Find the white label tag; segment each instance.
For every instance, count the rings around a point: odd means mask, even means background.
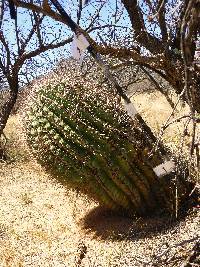
[[[81,61],[83,56],[84,52],[90,44],[89,43],[86,38],[85,38],[83,34],[80,34],[78,37],[75,35],[71,45],[71,52],[73,57],[78,60]]]
[[[138,113],[136,109],[133,104],[134,103],[128,103],[124,102],[124,107],[130,117],[134,118],[134,116]]]
[[[89,0],[82,0],[82,4],[83,6],[87,4],[88,4]]]
[[[77,46],[75,38],[72,42],[71,47],[71,53],[73,57],[74,58],[78,60],[80,60],[81,56],[81,52],[79,48]]]
[[[161,177],[170,173],[174,171],[175,169],[175,164],[174,162],[170,160],[171,161],[168,161],[155,167],[153,170],[158,177]]]
[[[86,38],[83,34],[81,34],[79,35],[74,37],[75,40],[75,37],[77,41],[77,45],[80,50],[85,51],[89,46],[90,45]]]

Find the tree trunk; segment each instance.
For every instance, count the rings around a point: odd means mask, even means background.
[[[10,91],[8,98],[1,108],[0,111],[0,139],[2,135],[2,134],[12,110],[15,104],[17,99],[19,86],[18,83],[18,78],[13,78],[13,79],[9,81]],[[0,149],[0,158],[2,158],[4,152],[2,146]]]

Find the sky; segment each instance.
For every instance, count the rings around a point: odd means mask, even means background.
[[[48,71],[61,59],[71,56],[70,51],[70,45],[67,45],[63,48],[54,50],[50,50],[36,57],[26,65],[22,70],[30,73],[29,69],[33,65],[32,63],[37,61],[37,67],[34,68],[34,74],[39,75],[43,74]],[[117,24],[121,26],[129,26],[129,22],[128,17],[124,9],[115,17],[112,15],[115,11],[117,5],[118,7],[121,1],[111,0],[105,0],[106,4],[100,11],[98,21],[95,26],[110,24],[115,25],[118,18]],[[43,22],[42,31],[42,35],[44,39],[50,42],[56,37],[60,39],[64,39],[69,36],[72,36],[72,33],[67,26],[46,17]],[[17,55],[17,47],[16,42],[14,21],[10,19],[9,10],[7,10],[4,17],[3,26],[5,37],[8,42],[14,58],[14,55]],[[99,7],[98,1],[92,0],[88,5],[84,6],[80,22],[80,26],[85,30],[91,22],[92,17],[96,14]],[[26,37],[32,27],[29,12],[21,8],[17,8],[18,25],[21,36]],[[73,19],[77,22],[77,0],[69,0],[67,1],[62,0],[58,1],[63,5],[64,8]],[[99,35],[103,36],[105,42],[107,38],[111,33],[111,29],[105,28],[102,32],[97,30],[90,33],[91,37],[92,37],[98,41],[102,40],[100,39]],[[35,47],[37,39],[33,38],[27,47],[27,51],[31,51]],[[124,35],[128,33],[121,31],[120,34]],[[117,41],[116,40],[113,36],[113,41]],[[31,74],[29,78],[32,79]],[[123,36],[117,36],[121,38]]]
[[[104,0],[105,3],[99,12],[99,16],[94,25],[96,27],[108,24],[112,25],[112,27],[95,30],[90,32],[90,36],[99,42],[110,42],[114,45],[130,45],[130,38],[126,38],[131,34],[130,22],[126,11],[121,4],[121,0]],[[32,80],[32,72],[36,76],[41,75],[49,71],[54,65],[58,63],[60,59],[71,57],[70,45],[66,45],[65,47],[58,49],[50,50],[34,58],[23,67],[23,71],[29,74],[29,79]],[[47,17],[43,20],[42,29],[42,35],[46,41],[51,42],[54,40],[55,36],[60,40],[72,36],[73,34],[67,26]],[[83,29],[87,29],[88,25],[90,25],[92,19],[99,9],[100,5],[103,1],[103,0],[91,0],[88,5],[84,6],[81,17],[80,25]],[[11,21],[8,9],[4,17],[4,32],[7,40],[13,53],[13,59],[16,54],[17,48],[15,34],[15,29],[13,19]],[[18,18],[18,25],[21,36],[27,36],[31,28],[31,23],[29,11],[21,8],[17,8]],[[78,0],[59,0],[63,7],[76,23],[77,21],[77,6]],[[36,39],[32,37],[31,41],[27,47],[27,51],[33,50],[36,45]],[[159,29],[155,27],[154,30],[154,34],[160,35]],[[149,10],[143,5],[144,12],[149,13]],[[33,71],[29,70],[33,68],[35,62],[35,67]],[[149,22],[146,20],[145,22],[147,26]],[[117,28],[116,25],[124,28]],[[116,8],[118,12],[115,14]]]

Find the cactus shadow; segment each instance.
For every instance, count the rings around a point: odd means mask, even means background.
[[[83,231],[87,234],[91,235],[95,238],[114,240],[135,240],[147,237],[158,235],[178,225],[180,221],[175,221],[165,215],[161,216],[158,216],[142,218],[138,217],[132,218],[112,212],[105,208],[101,207],[96,207],[86,214],[86,216],[81,220],[80,224]]]

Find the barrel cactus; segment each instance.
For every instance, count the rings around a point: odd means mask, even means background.
[[[132,123],[116,97],[106,89],[99,86],[93,86],[86,80],[77,80],[72,83],[65,81],[40,87],[37,91],[34,99],[29,106],[29,110],[26,117],[26,125],[28,142],[39,162],[50,172],[69,187],[77,189],[95,199],[101,204],[112,210],[134,214],[145,215],[160,209],[172,211],[174,203],[174,186],[170,179],[157,177],[153,170],[153,166],[160,164],[159,156],[156,154],[150,162],[146,156],[149,145],[144,133],[136,123]],[[183,189],[181,197],[186,193]]]

